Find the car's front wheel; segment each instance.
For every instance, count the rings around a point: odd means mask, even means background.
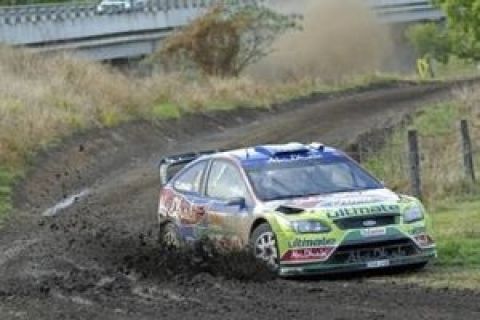
[[[262,223],[253,231],[251,236],[250,243],[251,247],[256,258],[260,260],[265,262],[269,268],[273,271],[278,271],[279,265],[279,256],[277,244],[277,240],[275,234],[268,223]]]

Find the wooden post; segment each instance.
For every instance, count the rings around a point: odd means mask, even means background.
[[[420,165],[420,161],[418,143],[418,138],[416,130],[408,130],[408,148],[409,156],[410,172],[410,176],[411,190],[413,195],[418,198],[422,198],[421,182]]]
[[[465,173],[466,177],[473,182],[476,180],[475,175],[473,159],[473,153],[471,139],[470,137],[468,124],[467,120],[460,120],[460,126],[462,142],[463,157]]]

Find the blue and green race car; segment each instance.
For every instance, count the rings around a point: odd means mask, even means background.
[[[421,202],[410,196],[396,194],[387,188],[345,153],[319,143],[306,144],[290,143],[279,145],[265,145],[228,151],[184,154],[163,159],[160,164],[161,187],[158,211],[161,238],[164,243],[176,246],[208,237],[226,246],[248,248],[259,259],[263,260],[281,276],[288,276],[364,270],[399,266],[422,267],[436,256],[435,244],[430,235],[430,220]]]

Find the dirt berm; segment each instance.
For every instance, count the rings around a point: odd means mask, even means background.
[[[390,127],[426,103],[448,99],[453,84],[396,84],[331,96],[316,95],[267,110],[248,109],[186,116],[180,120],[130,123],[114,130],[96,130],[67,139],[61,146],[39,155],[26,179],[18,185],[15,198],[16,208],[0,233],[0,319],[120,319],[408,319],[480,319],[479,292],[429,289],[398,284],[390,279],[381,284],[368,277],[329,280],[323,279],[282,280],[274,279],[263,273],[246,257],[232,257],[210,256],[202,249],[187,256],[163,252],[155,243],[155,217],[158,193],[158,177],[155,164],[161,156],[186,151],[274,142],[303,141],[320,141],[331,144],[346,144],[375,129]],[[53,217],[43,217],[41,213],[63,199],[87,189],[87,195]]]

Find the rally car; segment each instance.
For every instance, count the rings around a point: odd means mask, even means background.
[[[158,214],[161,240],[168,245],[179,246],[206,238],[213,239],[227,246],[237,246],[248,248],[259,259],[264,261],[281,276],[289,276],[363,270],[399,266],[422,267],[436,255],[435,245],[430,235],[430,220],[421,202],[413,197],[397,194],[391,191],[342,151],[317,143],[308,144],[291,143],[280,145],[266,145],[227,151],[213,151],[179,155],[162,159],[159,167],[162,184],[159,201]]]

